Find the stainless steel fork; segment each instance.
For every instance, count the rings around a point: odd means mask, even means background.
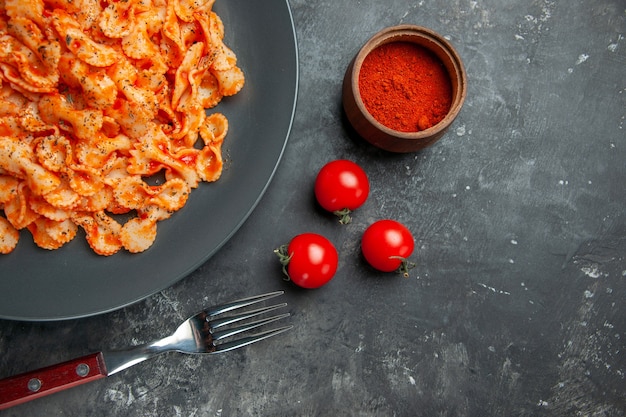
[[[292,327],[288,325],[250,334],[253,330],[289,316],[289,312],[267,317],[266,313],[285,307],[286,302],[245,311],[237,311],[244,308],[270,299],[284,293],[278,291],[235,301],[203,310],[182,323],[172,335],[148,344],[134,346],[125,350],[97,352],[59,364],[0,380],[0,410],[47,395],[111,375],[159,354],[170,351],[194,354],[198,353],[211,354],[226,352],[266,339],[284,332]]]

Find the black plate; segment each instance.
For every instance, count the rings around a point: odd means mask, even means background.
[[[93,254],[81,234],[63,248],[51,252],[36,248],[28,232],[23,232],[17,247],[10,255],[0,255],[0,318],[20,320],[56,320],[82,317],[108,312],[141,300],[171,285],[192,272],[216,252],[240,227],[256,206],[271,180],[286,145],[294,115],[298,81],[298,62],[296,40],[291,13],[287,0],[218,0],[214,8],[225,24],[225,42],[237,53],[239,65],[246,73],[246,85],[240,93],[223,101],[217,108],[229,118],[229,132],[224,143],[225,169],[220,180],[211,184],[203,184],[193,191],[187,205],[169,219],[159,224],[156,243],[144,253],[131,255],[123,251],[108,258]]]

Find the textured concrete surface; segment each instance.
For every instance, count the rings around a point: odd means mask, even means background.
[[[626,203],[626,6],[622,0],[581,1],[514,0],[353,1],[349,2],[290,0],[298,39],[300,66],[300,89],[293,129],[282,161],[264,198],[243,227],[213,258],[181,282],[137,304],[99,317],[52,323],[0,322],[0,378],[98,350],[145,342],[166,333],[200,306],[269,290],[284,289],[295,328],[279,338],[222,356],[202,357],[171,354],[144,363],[112,377],[5,411],[2,416],[474,416],[626,416],[626,221],[624,208]],[[380,28],[401,23],[421,24],[442,33],[454,44],[465,62],[469,85],[467,102],[451,130],[438,144],[416,154],[390,155],[366,145],[345,124],[340,105],[343,71],[362,43]],[[337,277],[327,286],[315,291],[301,291],[284,282],[272,250],[305,230],[324,234],[336,244],[341,256]],[[315,206],[311,187],[316,172],[325,162],[346,157],[363,165],[371,178],[372,194],[349,226],[341,226]],[[406,223],[416,236],[415,268],[408,279],[371,271],[359,257],[359,236],[371,222],[387,216]]]

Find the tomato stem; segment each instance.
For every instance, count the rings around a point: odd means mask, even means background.
[[[388,258],[393,259],[397,259],[401,260],[401,264],[397,270],[396,271],[401,274],[406,278],[410,277],[409,276],[409,270],[417,266],[416,265],[416,264],[407,260],[408,259],[398,256],[391,256]]]
[[[351,210],[347,208],[342,209],[334,211],[333,213],[340,218],[339,223],[344,224],[349,224],[352,220],[351,215],[350,217]]]
[[[293,255],[288,253],[288,245],[281,245],[280,247],[274,250],[274,252],[278,257],[281,264],[283,273],[286,277],[282,278],[286,281],[290,281],[291,279],[287,270],[287,267]]]

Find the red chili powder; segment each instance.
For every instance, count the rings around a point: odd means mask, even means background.
[[[367,111],[380,123],[394,130],[406,132],[414,132],[424,130],[437,124],[445,117],[450,108],[452,100],[452,87],[447,70],[437,56],[426,48],[411,42],[391,42],[380,46],[371,51],[362,63],[359,78],[359,90]]]

